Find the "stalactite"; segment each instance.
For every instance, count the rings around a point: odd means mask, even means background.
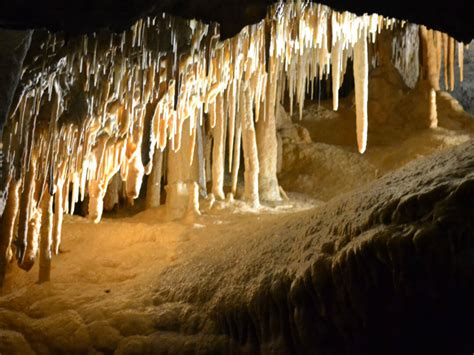
[[[63,220],[63,182],[58,182],[56,190],[54,197],[54,208],[53,229],[52,250],[55,255],[59,255],[59,249],[61,241],[61,236]]]
[[[459,76],[460,82],[463,82],[464,78],[464,45],[461,41],[457,43],[458,47],[458,60],[459,72]]]
[[[127,197],[131,200],[138,198],[143,180],[145,172],[141,159],[141,154],[140,156],[138,148],[132,155],[128,162],[127,167],[126,190]]]
[[[445,90],[449,90],[448,82],[449,80],[448,73],[449,73],[448,69],[449,65],[448,61],[449,57],[449,38],[447,34],[443,34],[443,38],[444,60],[444,86]]]
[[[423,70],[421,80],[427,81],[427,84],[421,87],[425,87],[428,92],[429,117],[428,117],[430,129],[438,126],[437,108],[436,99],[436,91],[439,90],[439,78],[438,57],[437,50],[435,46],[435,40],[432,30],[428,30],[425,26],[420,26],[420,33],[423,44]]]
[[[41,224],[42,213],[41,209],[33,206],[30,218],[28,223],[27,242],[25,250],[25,254],[22,261],[19,265],[23,270],[29,271],[33,267],[39,247],[39,236]]]
[[[425,78],[429,81],[430,85],[434,90],[439,91],[439,74],[438,63],[437,50],[434,42],[433,31],[428,29],[424,26],[420,26],[421,35],[423,40],[424,56],[423,60],[424,70],[424,74]]]
[[[454,39],[450,37],[448,46],[449,48],[449,80],[450,78],[449,90],[452,91],[454,90],[455,80],[454,68],[455,64],[455,43]]]
[[[17,257],[20,265],[21,263],[22,265],[27,245],[27,240],[29,223],[31,216],[32,212],[34,188],[35,188],[35,180],[36,168],[35,159],[31,159],[29,166],[29,169],[25,177],[23,185],[23,190],[20,201],[19,213],[18,230],[18,235],[16,241]]]
[[[16,222],[20,204],[20,194],[21,182],[20,180],[16,181],[12,180],[9,183],[7,200],[3,214],[0,220],[0,225],[1,231],[0,238],[0,290],[3,284],[7,263],[10,261],[8,256],[15,231],[15,222]]]
[[[235,80],[229,85],[231,86],[228,92],[229,97],[228,99],[229,103],[228,124],[228,156],[229,172],[231,172],[233,163],[234,147],[235,135],[236,127],[235,129],[236,121],[236,113],[237,109],[236,104],[236,96],[237,92],[236,87],[237,84]]]
[[[234,197],[237,196],[237,189],[238,179],[240,164],[241,146],[242,138],[242,122],[243,106],[239,108],[236,118],[234,141],[234,148],[233,153],[234,151],[232,171],[231,191]]]
[[[442,50],[443,46],[442,33],[438,31],[435,31],[436,45],[437,68],[437,73],[438,91],[439,89],[439,84],[441,75],[442,61]]]
[[[354,73],[355,87],[356,109],[356,124],[358,148],[360,153],[364,153],[367,145],[368,121],[367,103],[368,101],[368,54],[366,37],[363,35],[357,42],[354,49]]]
[[[225,162],[224,155],[225,142],[224,129],[224,120],[223,95],[217,95],[215,105],[215,113],[214,113],[216,122],[213,131],[213,140],[212,163],[212,191],[217,200],[224,200],[225,198],[223,187],[224,187],[224,166]]]
[[[210,182],[212,179],[212,158],[211,160],[212,154],[212,137],[209,130],[206,131],[204,146],[204,153],[205,167],[206,183]]]
[[[332,52],[332,86],[333,106],[333,110],[337,112],[339,105],[339,91],[341,84],[341,75],[342,67],[341,69],[342,60],[341,56],[342,48],[342,44],[339,39],[334,46]]]

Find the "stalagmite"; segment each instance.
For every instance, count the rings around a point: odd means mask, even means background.
[[[434,128],[438,127],[438,120],[437,107],[436,96],[436,92],[434,88],[430,87],[429,90],[429,116],[430,128]]]
[[[191,221],[197,216],[201,215],[199,207],[199,184],[194,181],[189,181],[187,186],[188,198],[187,214],[186,217]]]
[[[53,212],[53,199],[51,195],[49,195],[48,191],[45,191],[40,205],[42,211],[41,216],[40,246],[39,251],[39,282],[41,283],[46,282],[50,280],[50,276],[52,253],[52,246]]]
[[[153,159],[153,166],[152,171],[148,178],[147,184],[146,203],[146,208],[155,208],[160,206],[161,202],[161,183],[162,175],[163,157],[163,153],[159,149],[155,151]]]
[[[357,42],[354,48],[354,71],[355,89],[356,111],[356,124],[358,148],[360,153],[364,153],[366,149],[367,145],[368,121],[367,103],[368,101],[368,60],[367,41],[365,35],[362,35]]]

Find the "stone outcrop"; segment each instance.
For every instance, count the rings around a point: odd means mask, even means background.
[[[256,237],[242,236],[245,246],[240,246],[238,253],[227,245],[219,245],[227,248],[222,257],[206,258],[196,255],[185,264],[170,267],[157,285],[157,304],[172,302],[188,303],[194,309],[181,319],[180,330],[195,324],[194,332],[227,336],[226,351],[238,352],[332,354],[460,353],[474,346],[466,325],[474,314],[471,300],[474,293],[473,243],[474,217],[474,140],[455,149],[409,164],[406,168],[380,179],[372,185],[344,195],[331,201],[321,209],[309,212],[304,218],[274,228],[280,232]],[[175,282],[179,274],[180,282]]]

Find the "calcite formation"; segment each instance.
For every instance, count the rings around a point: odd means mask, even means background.
[[[375,55],[371,50],[380,30],[404,27],[404,22],[385,18],[376,14],[359,16],[347,12],[339,13],[319,4],[297,1],[277,4],[270,8],[265,20],[245,28],[233,38],[221,42],[218,26],[183,20],[165,15],[140,19],[129,30],[119,34],[102,32],[67,39],[57,34],[49,34],[32,48],[4,134],[8,197],[2,220],[0,265],[4,268],[7,258],[14,256],[22,268],[30,269],[39,251],[40,257],[40,281],[48,280],[51,256],[60,250],[63,213],[74,213],[76,203],[88,197],[89,218],[98,223],[101,219],[108,185],[119,173],[126,196],[131,202],[139,197],[144,177],[150,174],[148,206],[153,207],[159,204],[162,174],[166,175],[167,206],[170,218],[182,218],[186,214],[199,214],[199,194],[207,195],[206,182],[212,181],[211,199],[225,200],[226,167],[231,174],[230,200],[236,197],[241,157],[244,161],[244,199],[256,209],[262,200],[280,200],[280,190],[276,176],[277,158],[275,112],[279,104],[288,96],[291,114],[296,102],[301,117],[307,93],[314,94],[315,82],[332,78],[333,106],[338,109],[338,91],[343,81],[349,59],[353,58],[354,68],[358,151],[366,151],[369,119],[367,109],[369,64]],[[446,86],[454,87],[454,62],[455,40],[445,35],[422,27],[424,76],[430,84],[430,105],[435,105],[443,49]],[[463,47],[458,44],[459,55],[462,59]]]

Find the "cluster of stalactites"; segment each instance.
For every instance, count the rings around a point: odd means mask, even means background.
[[[451,37],[444,33],[426,28],[425,26],[420,26],[420,32],[423,44],[422,59],[423,73],[423,77],[429,81],[434,90],[440,90],[440,80],[442,70],[444,75],[444,86],[445,90],[453,91],[455,87],[455,53],[457,52],[458,56],[459,76],[460,83],[463,81],[464,48],[464,44],[456,41]]]
[[[443,75],[444,79],[444,89],[453,91],[455,84],[455,53],[457,52],[459,71],[459,81],[463,82],[464,44],[457,42],[446,34],[434,30],[428,29],[424,26],[410,25],[409,28],[394,39],[392,47],[392,53],[394,64],[401,72],[405,79],[409,79],[405,82],[412,88],[417,87],[427,93],[429,109],[428,119],[430,128],[438,127],[437,97],[436,92],[441,88],[440,80]]]
[[[89,198],[89,215],[96,222],[100,221],[107,187],[112,178],[119,174],[124,183],[125,194],[131,200],[138,198],[144,176],[152,171],[155,153],[165,151],[176,152],[185,146],[189,167],[195,159],[203,160],[203,137],[208,131],[214,141],[212,159],[206,159],[204,169],[200,160],[200,175],[212,171],[213,195],[223,199],[225,153],[232,178],[232,194],[236,195],[241,146],[245,157],[245,199],[257,206],[259,198],[259,180],[266,171],[259,171],[259,156],[277,153],[258,151],[257,136],[270,137],[276,133],[256,135],[254,123],[274,121],[276,106],[288,91],[292,112],[295,98],[301,114],[307,92],[313,93],[315,80],[332,77],[334,109],[338,109],[338,92],[343,80],[349,58],[353,58],[354,64],[358,149],[362,154],[367,146],[368,45],[383,28],[392,28],[396,21],[376,15],[357,16],[349,13],[338,13],[323,5],[297,2],[280,3],[272,7],[266,19],[260,23],[245,28],[234,38],[220,42],[218,28],[193,21],[180,20],[165,16],[140,20],[128,31],[121,34],[97,34],[67,41],[51,34],[41,47],[42,53],[32,60],[22,80],[22,90],[5,131],[4,140],[8,173],[8,197],[2,224],[2,254],[14,250],[20,266],[29,270],[39,249],[43,279],[47,273],[51,255],[59,251],[63,213],[74,213],[76,202]],[[208,178],[199,176],[201,190]],[[275,123],[261,126],[275,130]]]
[[[464,44],[444,33],[421,26],[411,24],[409,30],[404,32],[393,41],[392,52],[394,65],[402,72],[412,72],[418,69],[420,51],[418,45],[421,39],[421,79],[429,81],[431,86],[437,91],[441,89],[441,78],[444,77],[443,84],[444,90],[453,91],[455,87],[455,80],[456,52],[457,54],[457,63],[459,71],[459,81],[463,83],[464,69]],[[413,88],[417,82],[412,82],[409,86]],[[415,78],[419,77],[417,72]]]

